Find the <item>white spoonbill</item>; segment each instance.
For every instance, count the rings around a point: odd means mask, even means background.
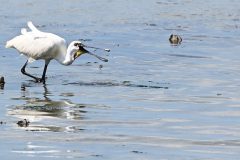
[[[99,48],[87,46],[79,41],[74,41],[70,43],[67,48],[66,41],[62,38],[54,34],[40,31],[31,23],[33,22],[28,22],[27,24],[31,31],[28,32],[26,28],[21,28],[21,35],[17,36],[10,40],[6,44],[6,48],[12,48],[17,49],[19,53],[24,55],[28,57],[28,59],[21,69],[22,73],[36,80],[36,82],[41,82],[45,83],[45,78],[47,69],[49,62],[53,59],[57,60],[60,64],[65,65],[71,65],[75,59],[85,53],[92,55],[105,62],[109,61],[108,60],[92,53],[85,49],[84,47],[99,49]],[[27,64],[40,59],[45,60],[45,64],[42,76],[41,78],[36,77],[30,74],[25,71]],[[111,51],[108,49],[102,49],[108,52]]]

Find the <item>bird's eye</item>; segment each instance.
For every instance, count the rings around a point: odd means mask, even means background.
[[[74,43],[74,46],[79,46],[79,43]]]

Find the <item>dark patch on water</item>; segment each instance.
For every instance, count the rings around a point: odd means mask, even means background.
[[[167,5],[165,6],[172,5],[176,5],[180,3],[168,1],[166,2],[156,2],[156,4],[163,5]]]
[[[92,39],[77,39],[80,41],[87,42],[92,41]]]
[[[2,121],[0,121],[0,125],[6,124],[6,122]]]
[[[134,150],[130,152],[133,152],[131,153],[139,154],[143,154],[143,152],[141,151]]]
[[[176,57],[187,58],[208,58],[210,57],[200,56],[189,55],[177,54],[169,54],[167,55]]]
[[[71,85],[88,86],[93,86],[110,87],[115,87],[119,86],[128,87],[147,88],[154,89],[167,89],[170,87],[164,86],[160,86],[149,84],[135,84],[130,81],[115,82],[111,81],[101,81],[89,82],[85,82],[81,81],[79,82],[73,82],[62,84],[65,85]]]
[[[39,68],[41,67],[33,66],[28,67],[31,68]]]
[[[42,25],[36,24],[36,25],[41,27],[44,28],[48,27],[51,28],[64,28],[68,25],[65,24],[55,23],[52,22],[47,24]]]
[[[97,157],[103,157],[103,155],[97,154],[93,155],[90,156]]]
[[[36,25],[37,28],[45,28],[47,26],[45,25]]]
[[[157,26],[157,24],[151,23],[144,23],[144,25],[148,26],[152,26],[153,27]]]

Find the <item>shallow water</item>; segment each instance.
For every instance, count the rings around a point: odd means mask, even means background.
[[[0,75],[4,75],[6,83],[0,91],[0,122],[0,141],[1,159],[40,159],[44,158],[53,159],[145,159],[168,160],[227,160],[239,159],[240,147],[240,57],[238,53],[240,49],[239,43],[240,27],[240,2],[235,0],[192,1],[188,0],[178,1],[167,0],[159,1],[154,0],[146,1],[140,0],[136,1],[121,0],[83,1],[11,1],[1,1],[2,6],[0,10],[0,45]],[[46,85],[37,84],[21,74],[20,69],[26,59],[22,56],[18,56],[16,51],[4,48],[5,41],[19,34],[21,28],[26,26],[27,20],[32,20],[41,30],[55,33],[64,37],[68,41],[80,39],[89,45],[112,49],[110,53],[96,52],[110,60],[106,64],[86,55],[79,58],[72,66],[64,67],[53,61],[49,65]],[[32,63],[28,68],[29,72],[38,75],[42,73],[43,61]],[[182,44],[177,46],[170,45],[168,39],[171,34],[179,34],[183,39]],[[16,122],[25,118],[30,121],[29,127],[18,127]]]

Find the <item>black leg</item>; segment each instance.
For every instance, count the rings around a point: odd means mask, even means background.
[[[21,69],[22,74],[26,75],[36,80],[36,82],[40,82],[40,78],[34,76],[26,72],[25,69],[28,63],[28,59]]]
[[[45,64],[42,76],[41,81],[41,83],[42,81],[44,85],[45,84],[45,80],[47,68],[48,67],[49,61],[45,61]]]

